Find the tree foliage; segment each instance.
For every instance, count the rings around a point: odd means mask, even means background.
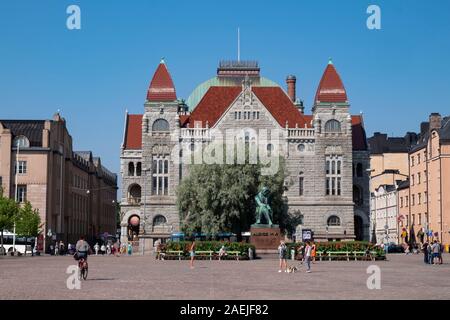
[[[24,206],[19,210],[16,221],[16,232],[19,236],[32,237],[36,237],[40,234],[41,221],[39,213],[37,209],[33,209],[30,202],[26,202]]]
[[[5,197],[0,192],[0,230],[1,236],[0,243],[3,252],[3,234],[4,230],[12,231],[13,226],[14,222],[18,214],[19,208],[18,204],[13,200],[9,198]]]
[[[270,200],[274,215],[274,223],[279,222],[285,211],[286,207],[282,196],[284,191],[285,167],[283,159],[279,157],[279,171],[274,175],[262,176],[261,171],[261,164],[194,164],[189,167],[189,175],[183,179],[177,190],[177,203],[180,215],[181,226],[184,232],[191,234],[195,232],[201,232],[213,234],[220,232],[232,232],[240,236],[241,232],[249,230],[251,224],[255,222],[255,210],[256,206],[254,198],[263,186],[267,186],[271,190]]]

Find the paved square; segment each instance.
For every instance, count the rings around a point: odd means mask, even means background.
[[[186,299],[242,299],[246,300],[259,299],[450,299],[450,257],[447,253],[444,257],[444,265],[437,266],[425,265],[422,260],[422,255],[389,255],[389,261],[365,262],[344,261],[340,262],[317,262],[312,265],[312,273],[306,274],[304,266],[295,274],[278,273],[278,261],[275,255],[252,261],[196,261],[194,270],[189,269],[188,261],[155,261],[153,256],[89,256],[89,280],[81,282],[81,290],[68,290],[66,282],[70,274],[66,274],[67,266],[76,264],[71,256],[59,257],[50,256],[34,257],[0,258],[0,299]],[[369,290],[366,285],[369,276],[366,272],[371,263],[381,267],[381,290]]]

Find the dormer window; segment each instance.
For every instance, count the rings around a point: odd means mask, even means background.
[[[13,146],[21,148],[26,148],[30,147],[30,143],[27,137],[26,137],[22,135],[15,138],[13,142]]]

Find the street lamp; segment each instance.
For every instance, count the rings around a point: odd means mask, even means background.
[[[370,237],[372,242],[376,241],[376,198],[373,198],[374,199],[375,207],[375,219],[372,215],[372,195],[371,189],[372,177],[372,172],[374,172],[376,170],[374,169],[367,168],[366,171],[368,173],[369,177],[369,218],[371,222],[372,220],[373,226],[373,233],[368,236]]]
[[[147,234],[146,233],[146,218],[147,220],[146,213],[146,195],[147,197],[146,188],[147,172],[151,170],[150,168],[143,168],[142,170],[144,174],[143,183],[144,190],[143,195],[141,193],[141,203],[143,200],[143,235]],[[145,238],[143,238],[142,243],[142,255],[144,255],[145,249]]]

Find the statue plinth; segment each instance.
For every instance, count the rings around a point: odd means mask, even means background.
[[[276,253],[282,237],[279,226],[278,225],[258,224],[252,224],[250,231],[251,234],[250,239],[250,243],[254,245],[258,253]]]

